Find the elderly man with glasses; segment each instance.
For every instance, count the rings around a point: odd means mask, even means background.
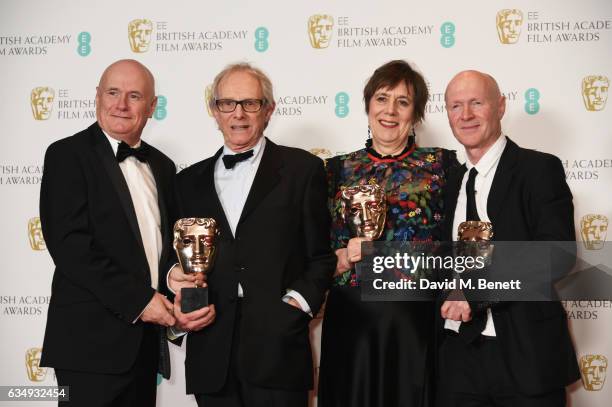
[[[199,310],[184,314],[175,306],[178,324],[187,333],[186,375],[187,393],[194,394],[199,405],[208,407],[225,406],[248,407],[307,406],[307,392],[313,385],[312,355],[309,340],[309,321],[322,305],[335,265],[335,258],[328,243],[330,222],[326,206],[326,184],[323,161],[302,150],[277,145],[262,135],[275,108],[271,82],[264,73],[248,64],[235,64],[227,67],[215,78],[210,106],[224,140],[224,145],[215,155],[180,172],[177,183],[182,204],[181,217],[210,217],[216,220],[220,231],[217,241],[217,259],[207,279],[210,302],[214,304],[216,317],[210,324],[210,312]],[[178,293],[181,287],[193,286],[193,279],[174,266],[169,275],[169,286]]]

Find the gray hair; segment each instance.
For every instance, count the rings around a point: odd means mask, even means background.
[[[270,105],[274,104],[273,86],[268,76],[261,70],[246,62],[241,62],[228,65],[220,72],[216,76],[212,85],[212,93],[213,97],[209,100],[209,106],[211,110],[216,109],[215,102],[219,95],[218,90],[220,82],[228,75],[235,72],[246,72],[254,76],[258,80],[262,90],[264,100],[266,104]]]

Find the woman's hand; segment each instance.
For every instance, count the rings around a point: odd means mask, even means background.
[[[354,267],[354,264],[362,259],[361,246],[362,241],[370,241],[370,238],[356,237],[349,240],[347,247],[348,248],[338,249],[335,251],[338,260],[334,277],[338,276],[350,270]]]

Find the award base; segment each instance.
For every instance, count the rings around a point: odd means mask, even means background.
[[[193,311],[204,307],[209,305],[208,298],[208,287],[194,287],[192,288],[181,288],[181,312],[188,313]]]

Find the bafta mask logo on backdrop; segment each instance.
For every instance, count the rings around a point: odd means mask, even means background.
[[[332,154],[330,150],[325,148],[313,148],[309,150],[310,153],[322,159],[322,160],[326,160],[332,157]]]
[[[308,21],[308,32],[311,46],[316,49],[322,49],[327,48],[330,44],[332,37],[334,22],[332,15],[320,14],[315,14],[310,17]]]
[[[582,375],[583,387],[588,391],[600,391],[604,387],[608,363],[607,358],[603,355],[597,355],[590,354],[581,356],[580,361],[580,368]]]
[[[128,23],[128,36],[131,50],[136,53],[143,53],[148,51],[151,39],[151,35],[153,30],[153,22],[147,19],[134,19]]]
[[[50,118],[53,108],[53,103],[55,96],[55,92],[53,88],[47,87],[37,87],[31,90],[31,107],[34,119],[37,120],[47,120]]]
[[[42,350],[41,348],[31,348],[26,351],[25,358],[25,362],[27,375],[29,380],[33,382],[41,382],[45,379],[47,372],[47,368],[40,367],[40,361]]]
[[[588,214],[583,216],[580,223],[581,234],[584,246],[588,250],[597,250],[602,249],[605,243],[609,221],[606,216],[598,214]]]
[[[602,111],[605,107],[608,96],[609,84],[609,80],[606,76],[598,75],[590,75],[583,78],[582,83],[582,95],[585,107],[588,111]]]
[[[208,115],[211,117],[213,116],[213,112],[212,109],[211,104],[213,101],[213,93],[212,84],[210,84],[205,87],[204,94],[205,104]]]
[[[523,14],[521,10],[515,9],[503,9],[498,12],[496,18],[496,23],[499,39],[502,44],[515,44],[519,39],[523,22]]]
[[[41,251],[46,250],[46,245],[43,237],[40,218],[35,216],[28,221],[28,234],[30,245],[32,250]]]

